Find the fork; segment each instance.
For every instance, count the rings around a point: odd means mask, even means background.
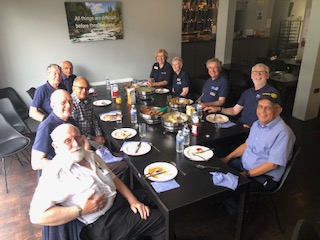
[[[219,168],[221,167],[208,166],[200,164],[196,164],[196,167],[200,169],[205,169],[209,168],[217,170],[221,169]]]
[[[191,155],[198,157],[204,160],[205,161],[206,161],[209,160],[204,157],[198,154],[191,152]]]

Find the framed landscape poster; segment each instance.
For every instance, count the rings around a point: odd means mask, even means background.
[[[65,6],[67,18],[69,32],[70,42],[84,42],[106,40],[114,40],[123,38],[123,32],[121,10],[121,2],[65,2]]]

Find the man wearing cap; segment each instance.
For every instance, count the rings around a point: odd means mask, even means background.
[[[296,138],[290,127],[286,124],[280,116],[281,110],[279,95],[274,92],[264,92],[259,99],[256,110],[258,120],[253,123],[248,137],[245,143],[241,145],[228,155],[221,160],[240,171],[243,176],[249,177],[252,181],[250,187],[250,191],[273,191],[278,187],[288,161],[291,157],[294,143]]]

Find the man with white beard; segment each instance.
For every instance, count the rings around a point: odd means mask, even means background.
[[[54,226],[67,223],[78,218],[78,239],[89,239],[102,240],[113,239],[134,239],[140,236],[148,236],[156,240],[164,239],[164,219],[160,211],[156,209],[151,210],[147,205],[152,205],[151,201],[141,194],[136,195],[143,198],[144,204],[138,200],[120,179],[115,176],[108,168],[100,157],[92,151],[85,150],[83,146],[83,139],[78,129],[71,124],[62,124],[55,129],[51,134],[56,155],[50,164],[43,171],[31,203],[30,212],[30,219],[32,223],[50,226]]]

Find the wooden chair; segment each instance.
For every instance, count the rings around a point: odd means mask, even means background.
[[[291,240],[320,240],[319,234],[318,234],[314,228],[307,220],[303,219],[299,219],[295,226]]]

